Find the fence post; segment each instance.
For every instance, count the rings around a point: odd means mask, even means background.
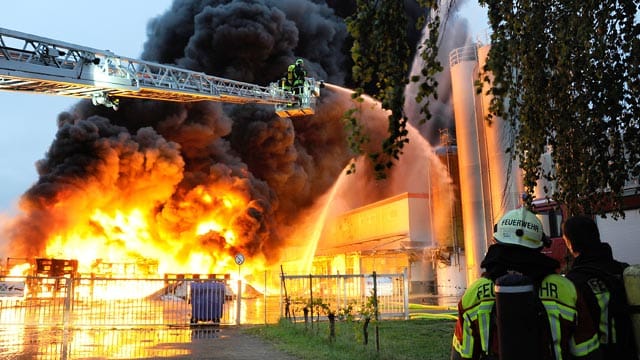
[[[347,285],[348,281],[345,273],[345,277],[343,278],[342,285],[343,294],[344,304],[345,309],[348,305]]]
[[[310,316],[311,322],[311,328],[313,325],[313,299],[312,280],[312,274],[309,274],[309,283],[310,299],[310,303],[309,303],[311,318]]]
[[[240,325],[241,317],[241,304],[242,292],[241,283],[242,283],[241,279],[238,279],[237,284],[237,289],[236,310],[236,325]]]
[[[280,285],[280,302],[279,300],[280,308],[280,315],[282,318],[282,304],[283,306],[282,299],[282,295],[284,291],[284,317],[291,322],[290,301],[286,286],[286,280],[282,265],[280,265],[281,282]]]
[[[284,276],[285,275],[281,274],[280,288],[279,305],[280,314],[280,318],[283,318],[283,297],[284,287],[283,289],[284,283]]]
[[[408,269],[405,267],[403,271],[403,285],[404,289],[403,293],[404,301],[404,314],[405,320],[409,320],[409,284],[408,273]]]
[[[334,287],[336,302],[336,310],[337,310],[344,307],[343,302],[343,300],[340,295],[340,281],[342,278],[338,272],[335,279],[335,287]]]
[[[379,333],[378,320],[379,322],[378,315],[378,306],[377,285],[377,276],[375,270],[373,273],[373,286],[374,308],[375,329],[376,341],[376,350],[378,353],[380,349],[379,346]]]
[[[71,300],[73,283],[72,278],[62,277],[66,280],[65,297],[64,306],[63,325],[63,329],[65,329],[71,325],[70,322],[71,318],[70,314],[71,310]]]

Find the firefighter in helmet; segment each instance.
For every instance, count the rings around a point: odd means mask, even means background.
[[[289,65],[287,73],[287,80],[294,92],[294,93],[298,94],[302,93],[303,88],[306,75],[306,71],[304,68],[304,62],[302,58],[298,58],[294,64]]]
[[[546,240],[541,222],[535,214],[523,207],[507,212],[494,227],[493,242],[480,265],[485,271],[481,277],[470,284],[458,304],[458,315],[452,342],[451,359],[498,359],[507,351],[518,352],[522,359],[601,359],[597,330],[583,299],[570,280],[557,274],[560,263],[540,252]],[[530,281],[528,296],[536,301],[537,308],[521,306],[521,298],[505,298],[499,286],[505,278],[515,275]],[[536,329],[541,329],[533,337],[528,327],[517,322],[502,321],[499,310],[503,304],[516,307],[523,316],[535,312]],[[501,344],[502,334],[524,340],[526,346],[514,348],[514,344],[505,342]],[[500,330],[499,326],[508,322],[513,328]],[[527,349],[533,349],[537,354],[531,355]],[[502,303],[509,300],[515,303]]]

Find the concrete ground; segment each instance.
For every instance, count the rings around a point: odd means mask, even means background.
[[[191,359],[268,360],[272,359],[285,360],[295,360],[296,358],[279,350],[272,344],[243,331],[243,327],[252,325],[240,326],[200,326],[173,328],[105,329],[81,329],[67,330],[56,328],[28,328],[12,327],[0,328],[0,359],[37,359],[46,360],[89,359],[93,360],[106,359]]]
[[[278,350],[274,345],[261,339],[261,338],[245,333],[237,326],[227,326],[220,329],[217,337],[213,338],[195,338],[189,343],[179,344],[178,347],[184,346],[190,352],[188,354],[167,358],[170,359],[223,359],[246,360],[269,360],[273,359],[284,360],[293,360],[297,358]]]

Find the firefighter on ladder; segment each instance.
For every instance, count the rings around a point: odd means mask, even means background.
[[[303,93],[305,79],[306,75],[306,71],[303,67],[304,63],[303,59],[299,58],[294,63],[288,66],[286,76],[281,79],[281,86],[283,90],[288,91],[293,91],[294,94],[298,95],[299,102],[301,102],[299,95]],[[288,104],[288,106],[293,106],[293,104]]]
[[[299,58],[295,61],[295,64],[293,64],[288,67],[287,78],[295,94],[301,94],[303,90],[304,83],[306,75],[306,71],[303,67],[304,63],[303,59]]]

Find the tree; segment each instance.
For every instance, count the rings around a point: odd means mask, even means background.
[[[383,141],[381,150],[367,154],[374,164],[374,169],[377,178],[386,178],[386,171],[391,168],[402,153],[403,146],[408,143],[407,118],[404,113],[404,89],[409,80],[408,75],[411,51],[408,41],[407,30],[406,2],[402,1],[358,0],[355,14],[346,19],[348,31],[353,38],[351,53],[353,62],[352,77],[357,86],[352,97],[362,102],[361,94],[367,93],[381,102],[382,108],[391,111],[388,120],[388,137]],[[434,78],[442,68],[436,59],[439,17],[434,15],[429,21],[430,38],[422,47],[421,56],[427,61],[422,73],[423,79],[416,77],[413,81],[422,81],[417,97],[418,101],[425,100],[422,110],[426,119],[431,117],[428,107],[428,97],[437,96],[436,91],[437,83]],[[351,109],[345,115],[347,126],[351,132],[349,140],[352,150],[357,154],[363,154],[363,146],[368,140],[356,115],[357,109]],[[423,8],[437,9],[437,1],[431,0],[416,1]],[[424,20],[418,22],[417,26],[422,27]],[[349,173],[355,170],[353,163]]]
[[[486,5],[492,30],[491,45],[485,70],[490,71],[494,77],[487,90],[493,97],[490,108],[493,116],[499,116],[510,124],[517,134],[509,151],[520,160],[526,193],[532,195],[538,178],[556,181],[555,191],[548,190],[547,197],[566,205],[570,213],[598,214],[604,216],[607,211],[613,210],[613,217],[623,216],[623,193],[625,182],[640,176],[640,26],[635,19],[640,0],[612,0],[590,1],[558,0],[518,0],[514,1],[480,0],[480,5]],[[554,167],[549,171],[542,169],[540,158],[546,149],[550,149]]]

